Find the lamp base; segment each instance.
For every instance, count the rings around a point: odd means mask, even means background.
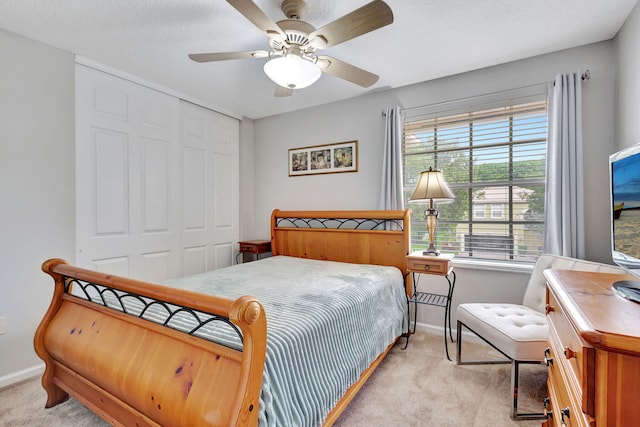
[[[423,255],[429,255],[436,256],[440,255],[440,251],[436,250],[435,245],[435,234],[437,222],[438,215],[438,211],[433,208],[433,198],[430,201],[430,208],[425,211],[425,215],[427,223],[427,227],[429,236],[429,245],[427,249],[423,251]]]
[[[439,256],[440,255],[440,251],[435,249],[435,247],[431,246],[429,248],[423,251],[423,255]]]

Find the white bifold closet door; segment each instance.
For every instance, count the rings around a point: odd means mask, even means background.
[[[182,259],[183,275],[195,274],[200,272],[231,265],[235,257],[239,235],[239,121],[184,101],[181,105],[182,195]]]
[[[76,218],[77,265],[92,269],[149,281],[160,281],[188,274],[198,273],[231,264],[238,238],[238,121],[202,107],[183,101],[176,97],[77,63],[76,70]]]

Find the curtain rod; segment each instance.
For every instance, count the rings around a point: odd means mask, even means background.
[[[475,99],[489,95],[493,95],[513,90],[515,89],[509,89],[501,91],[495,92],[488,94],[479,95],[475,96],[452,101],[446,101],[439,103],[434,104],[430,104],[430,106],[443,105],[453,102],[464,100],[471,100]],[[581,75],[581,81],[589,81],[591,74],[589,68]],[[521,89],[525,89],[534,87],[546,84],[546,82],[525,86],[520,88],[516,88],[515,90]],[[417,109],[423,108],[426,106],[419,106],[403,109],[401,109],[401,112],[411,111]],[[381,110],[381,116],[384,117],[386,116],[386,110]]]

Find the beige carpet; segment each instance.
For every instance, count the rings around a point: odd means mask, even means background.
[[[509,415],[511,402],[510,383],[510,365],[474,365],[458,366],[445,358],[442,336],[419,332],[411,338],[408,349],[403,351],[404,339],[393,349],[335,425],[340,427],[435,426],[441,427],[450,426],[515,426],[526,427],[541,426],[539,421],[511,421]],[[0,426],[59,427],[88,427],[109,425],[73,399],[48,410],[44,408],[46,394],[40,385],[39,378],[33,378],[0,390]],[[526,365],[521,372],[521,408],[538,411],[545,396],[546,367]],[[485,344],[467,344],[466,340],[462,351],[465,358],[478,358],[498,355]],[[450,354],[455,360],[455,345],[450,345]]]

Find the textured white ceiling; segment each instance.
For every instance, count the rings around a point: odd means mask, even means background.
[[[312,87],[295,91],[291,98],[274,98],[274,85],[261,70],[266,59],[249,59],[210,63],[196,63],[187,58],[187,53],[268,50],[267,37],[224,0],[0,0],[0,28],[46,43],[154,82],[208,103],[230,113],[251,118],[258,118],[344,99],[383,89],[393,88],[612,38],[639,0],[386,0],[395,15],[393,24],[321,52],[380,75],[379,81],[368,90],[325,73]],[[303,20],[318,28],[366,4],[370,0],[307,0],[309,10]],[[283,19],[279,0],[253,0],[274,22]]]

